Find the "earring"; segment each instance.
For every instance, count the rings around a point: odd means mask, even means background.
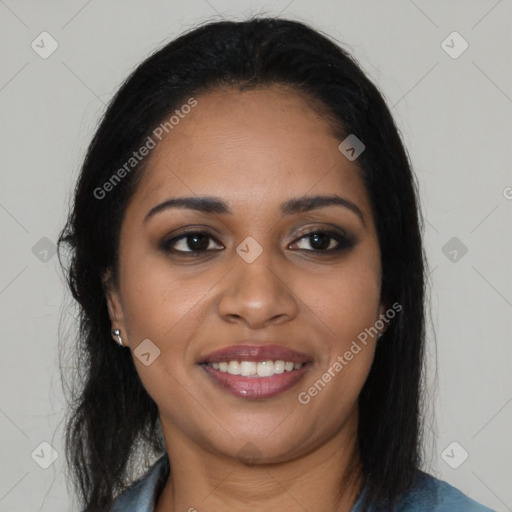
[[[118,329],[114,329],[112,332],[113,335],[116,336],[118,341],[117,340],[118,345],[123,346],[124,346],[122,340],[121,336],[120,335],[120,330]]]
[[[382,338],[384,334],[383,333],[379,333],[377,341],[378,341]]]

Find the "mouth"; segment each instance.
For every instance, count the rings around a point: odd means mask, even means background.
[[[214,384],[224,391],[239,397],[254,399],[270,398],[280,394],[293,387],[301,380],[310,369],[313,360],[308,356],[278,345],[237,345],[216,351],[201,359],[199,365]]]

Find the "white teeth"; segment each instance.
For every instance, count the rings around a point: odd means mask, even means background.
[[[243,376],[247,376],[256,375],[257,371],[257,366],[256,362],[248,361],[241,361],[240,366],[240,374]]]
[[[260,377],[265,377],[272,376],[274,373],[274,365],[273,361],[265,361],[261,362],[257,362],[257,375]]]
[[[274,374],[280,374],[284,373],[285,369],[285,361],[281,360],[278,360],[274,362]]]
[[[230,361],[228,365],[228,367],[227,372],[233,375],[239,375],[241,370],[240,369],[240,365],[238,361]]]
[[[300,369],[303,365],[303,363],[286,362],[282,360],[278,360],[274,361],[270,360],[257,362],[251,361],[239,361],[233,360],[228,362],[210,363],[207,364],[216,370],[234,375],[261,377],[269,377],[273,375]]]

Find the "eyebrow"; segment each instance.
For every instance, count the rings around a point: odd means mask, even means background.
[[[306,212],[330,206],[340,206],[348,209],[357,215],[366,228],[365,219],[363,213],[357,205],[351,201],[338,195],[324,195],[304,196],[287,200],[281,204],[281,211],[283,215],[288,215]],[[217,197],[201,196],[187,197],[170,198],[156,205],[149,210],[144,219],[144,223],[153,216],[165,210],[173,208],[190,209],[208,214],[233,214],[227,203]]]

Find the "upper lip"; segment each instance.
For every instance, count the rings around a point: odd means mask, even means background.
[[[258,362],[256,361],[280,360],[298,363],[306,363],[311,361],[311,357],[305,354],[277,344],[256,344],[248,342],[243,343],[222,348],[214,351],[205,356],[200,358],[199,363],[207,363],[236,361],[249,361]]]

